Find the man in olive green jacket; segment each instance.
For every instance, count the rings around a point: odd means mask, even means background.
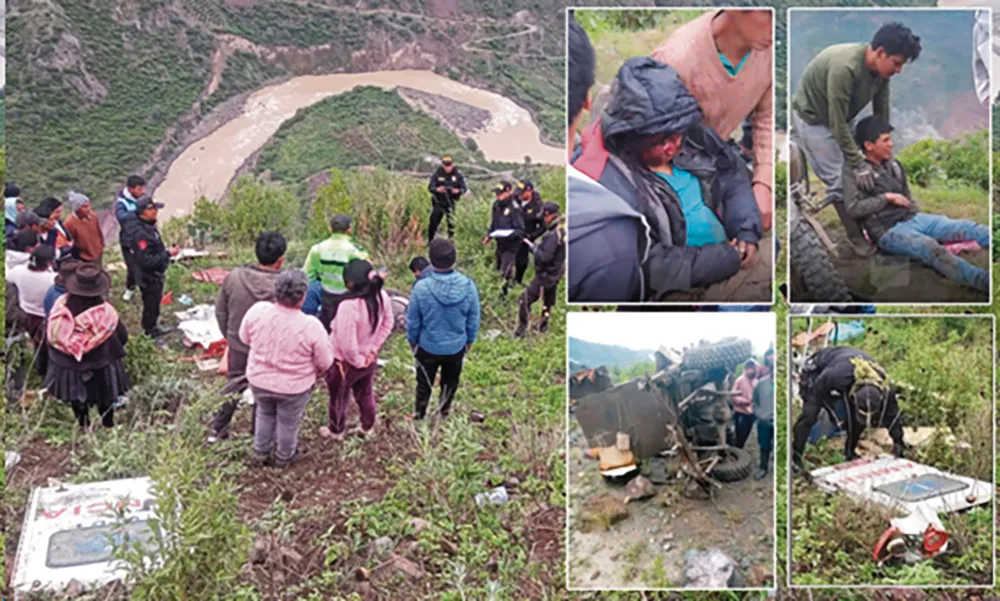
[[[921,49],[920,39],[907,27],[899,23],[887,23],[877,31],[869,44],[848,43],[826,47],[807,66],[793,97],[791,117],[793,141],[804,150],[814,171],[827,187],[827,192],[847,230],[850,243],[862,254],[870,254],[870,247],[856,221],[851,218],[844,205],[842,173],[854,178],[859,190],[868,190],[873,186],[875,174],[853,139],[850,124],[867,105],[871,102],[874,116],[889,123],[890,103],[889,79],[900,73],[906,63],[918,59]]]
[[[344,267],[353,259],[369,259],[368,253],[356,246],[350,234],[351,219],[349,215],[337,214],[330,221],[331,237],[313,246],[306,257],[304,268],[307,278],[310,282],[318,280],[322,285],[321,305],[319,318],[328,331],[335,315],[337,306],[346,291],[343,275]]]

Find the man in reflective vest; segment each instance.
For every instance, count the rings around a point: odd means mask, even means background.
[[[356,246],[350,234],[351,219],[349,215],[337,214],[330,221],[331,237],[313,246],[310,250],[305,261],[304,270],[309,281],[319,281],[322,286],[321,306],[319,318],[328,332],[339,303],[346,291],[346,287],[343,278],[343,270],[347,263],[354,259],[369,259],[369,254]]]

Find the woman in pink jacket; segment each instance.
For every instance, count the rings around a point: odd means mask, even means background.
[[[240,325],[239,337],[249,348],[246,373],[257,406],[254,450],[256,463],[263,464],[269,460],[272,446],[276,447],[274,461],[275,467],[286,467],[297,454],[298,435],[304,412],[319,374],[325,374],[334,362],[333,349],[319,319],[301,312],[308,285],[305,274],[298,270],[282,272],[275,281],[275,302],[259,302],[249,309]]]
[[[344,439],[349,406],[349,398],[352,391],[359,408],[361,426],[355,430],[363,436],[371,435],[376,419],[376,403],[373,391],[373,383],[378,353],[392,332],[393,320],[390,297],[383,289],[384,279],[366,260],[354,259],[344,267],[344,277],[347,293],[339,303],[335,318],[331,325],[331,335],[336,363],[325,375],[330,394],[329,409],[329,425],[320,429],[320,435],[339,442]]]
[[[755,361],[749,360],[745,363],[742,375],[734,382],[732,390],[735,394],[731,398],[733,406],[736,430],[735,446],[743,448],[752,430],[755,419],[752,404],[753,392],[757,379],[757,365]]]

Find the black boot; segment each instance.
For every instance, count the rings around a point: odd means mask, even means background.
[[[769,461],[770,451],[766,451],[762,450],[761,453],[759,469],[755,477],[756,480],[761,480],[765,478],[768,472],[769,466]]]
[[[515,339],[516,338],[522,338],[525,336],[526,332],[526,328],[524,324],[520,324],[514,334]]]
[[[546,308],[542,314],[541,320],[538,326],[538,330],[541,334],[547,332],[550,313],[549,309]]]

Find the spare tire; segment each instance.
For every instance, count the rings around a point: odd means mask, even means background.
[[[737,447],[729,446],[725,450],[726,456],[725,460],[719,463],[710,471],[709,476],[718,481],[724,483],[734,482],[742,480],[749,476],[752,470],[752,463],[750,454],[743,449]]]
[[[789,293],[792,300],[797,303],[805,302],[828,303],[850,303],[854,300],[850,290],[835,267],[816,233],[806,220],[793,218],[793,223],[790,235],[790,255],[792,289]],[[799,289],[798,283],[805,289]]]
[[[749,339],[730,337],[714,343],[704,344],[688,349],[684,353],[684,369],[693,369],[706,371],[718,368],[730,369],[752,357],[752,344]]]

